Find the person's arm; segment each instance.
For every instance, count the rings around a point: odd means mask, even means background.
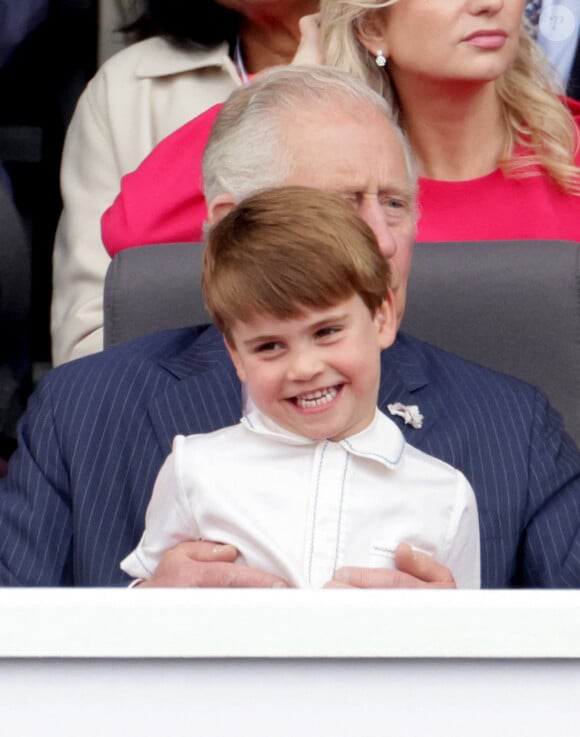
[[[457,588],[477,589],[481,587],[481,560],[479,519],[475,495],[471,486],[462,473],[456,471],[455,500],[446,534],[447,538],[441,558],[453,573]]]
[[[285,580],[268,572],[236,564],[238,552],[234,546],[201,540],[180,543],[166,552],[162,557],[155,571],[151,577],[139,583],[135,588],[152,587],[188,587],[211,588],[285,588],[289,586]]]
[[[0,586],[49,586],[72,585],[74,576],[72,562],[73,538],[72,505],[69,484],[69,469],[61,451],[59,434],[54,422],[54,408],[49,384],[45,382],[30,398],[28,408],[18,427],[18,447],[9,463],[7,476],[0,479]]]
[[[519,586],[539,588],[580,588],[580,452],[572,439],[563,431],[561,418],[549,404],[541,392],[537,390],[528,461],[529,476],[525,527],[522,531],[514,583]]]
[[[165,460],[157,476],[146,512],[145,529],[137,546],[120,563],[122,570],[133,578],[147,579],[152,576],[165,552],[181,542],[197,540],[200,536],[195,517],[192,513],[183,484],[182,461],[184,437],[178,436],[174,439],[172,452]]]
[[[191,486],[196,476],[184,470],[186,465],[196,467],[190,456],[187,460],[184,455],[193,451],[191,445],[186,449],[184,436],[176,436],[172,452],[165,461],[158,474],[146,513],[145,530],[138,545],[121,563],[121,568],[134,579],[143,579],[135,588],[144,586],[161,587],[270,587],[288,585],[281,578],[272,574],[235,564],[238,553],[232,545],[224,545],[199,539],[200,533],[190,502],[190,495],[196,492]]]
[[[102,240],[108,253],[112,257],[122,250],[142,245],[178,242],[200,242],[207,213],[203,191],[201,164],[203,154],[213,123],[222,105],[215,105],[163,139],[143,161],[136,170],[122,177],[119,192],[114,201],[104,212],[101,219]]]
[[[106,120],[105,81],[97,74],[80,97],[66,136],[61,163],[61,185],[63,208],[55,239],[53,255],[53,287],[51,313],[51,329],[53,364],[57,365],[78,357],[103,350],[103,284],[110,259],[102,245],[100,234],[100,215],[110,203],[118,190],[121,173],[111,132]]]

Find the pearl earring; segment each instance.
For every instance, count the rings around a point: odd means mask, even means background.
[[[376,53],[375,61],[377,65],[377,66],[382,68],[386,66],[387,62],[387,58],[384,56],[383,52],[380,48]]]

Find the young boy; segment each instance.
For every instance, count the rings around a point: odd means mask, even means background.
[[[204,435],[176,436],[172,452],[159,472],[146,517],[146,528],[138,547],[120,564],[134,578],[150,578],[164,552],[181,541],[202,538],[235,545],[241,563],[278,574],[295,587],[321,587],[330,580],[335,569],[342,566],[394,567],[394,551],[401,541],[430,554],[452,570],[458,586],[476,588],[480,583],[479,527],[474,493],[461,472],[407,444],[395,423],[376,408],[380,376],[380,352],[395,340],[397,322],[389,286],[390,272],[371,231],[351,205],[336,196],[305,188],[289,187],[264,192],[245,200],[210,231],[205,253],[202,285],[207,307],[221,333],[245,389],[245,414],[238,425]]]

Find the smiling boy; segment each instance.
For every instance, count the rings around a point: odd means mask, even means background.
[[[133,578],[150,578],[164,552],[182,540],[207,539],[232,544],[240,551],[239,562],[278,574],[294,587],[324,587],[339,566],[394,567],[394,550],[402,541],[430,554],[450,568],[459,587],[479,587],[480,579],[479,527],[474,493],[460,471],[408,445],[396,425],[377,409],[381,351],[395,341],[397,318],[389,285],[390,273],[372,232],[349,203],[336,196],[297,186],[267,191],[245,200],[210,231],[204,258],[203,288],[207,307],[221,333],[246,391],[245,413],[239,424],[206,435],[176,436],[172,452],[158,475],[146,518],[146,528],[138,547],[120,564]]]

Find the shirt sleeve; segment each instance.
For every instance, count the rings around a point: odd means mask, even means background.
[[[154,486],[152,496],[146,513],[145,530],[138,545],[121,563],[121,568],[133,578],[150,579],[164,554],[181,542],[198,539],[200,533],[189,504],[180,469],[185,436],[175,436],[172,452],[161,467]]]
[[[463,474],[457,471],[455,502],[448,528],[447,541],[447,546],[448,553],[442,562],[450,568],[458,588],[479,589],[481,585],[481,566],[480,533],[476,498],[471,486]]]

